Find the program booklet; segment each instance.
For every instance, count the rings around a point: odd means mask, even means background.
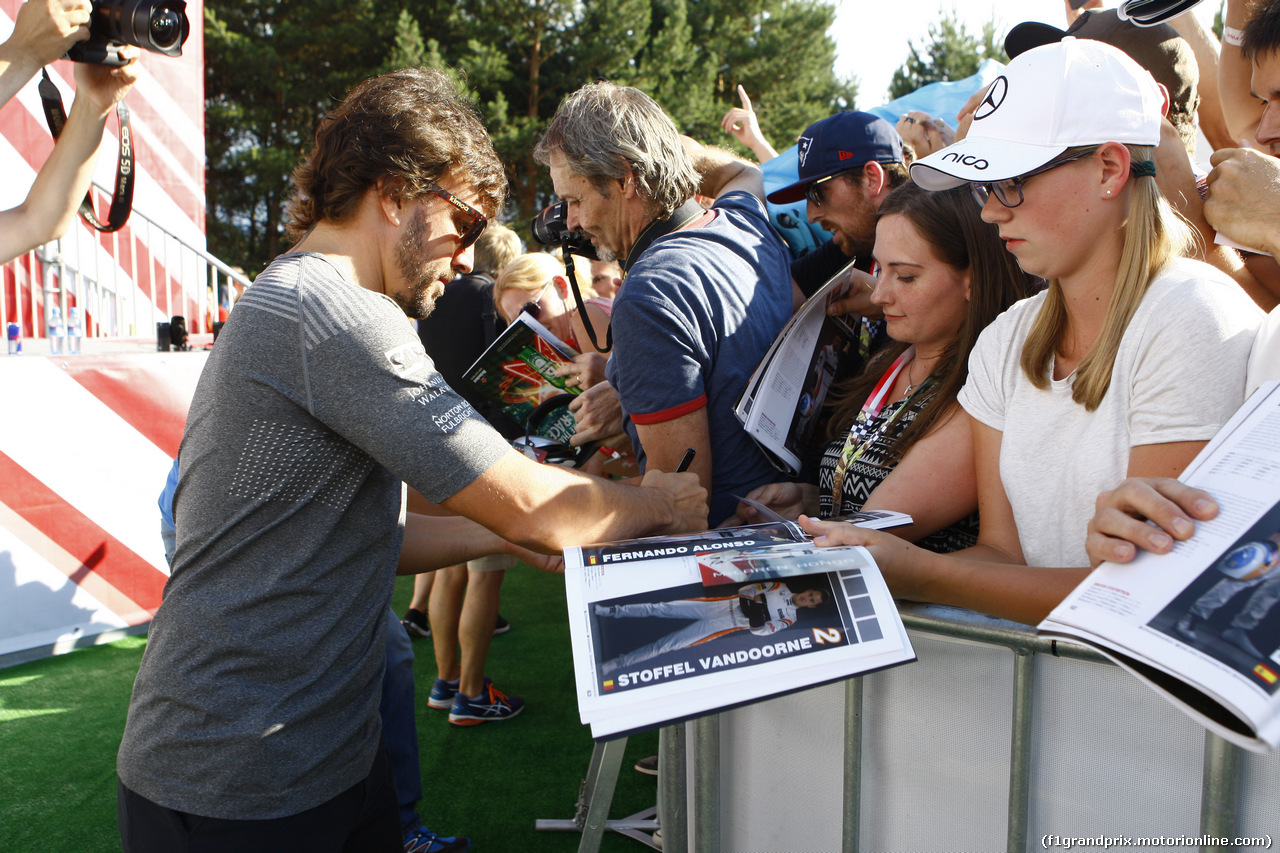
[[[750,378],[735,407],[735,413],[748,433],[776,467],[789,476],[796,476],[802,466],[802,456],[813,435],[832,383],[845,376],[847,366],[857,357],[860,331],[841,318],[826,315],[827,305],[848,290],[846,275],[853,265],[851,261],[798,309],[783,328]]]
[[[915,656],[895,605],[871,555],[863,548],[812,549],[804,532],[791,521],[762,524],[566,549],[565,576],[580,717],[598,739],[620,736],[915,660]],[[735,557],[754,561],[770,560],[770,565],[736,580],[703,585],[703,565]],[[818,562],[807,552],[826,551]]]
[[[530,434],[541,436],[566,445],[575,432],[576,422],[566,403],[556,406],[536,423],[530,425],[530,417],[540,405],[563,394],[577,395],[581,389],[566,386],[564,379],[555,375],[555,369],[562,364],[570,363],[577,354],[545,327],[526,313],[521,313],[493,342],[462,377]]]
[[[1217,519],[1198,523],[1194,536],[1163,556],[1142,552],[1130,565],[1102,564],[1038,626],[1041,632],[1090,644],[1129,670],[1186,713],[1225,739],[1255,752],[1272,754],[1280,745],[1280,573],[1280,382],[1259,389],[1187,468],[1180,480],[1211,493],[1221,506]]]

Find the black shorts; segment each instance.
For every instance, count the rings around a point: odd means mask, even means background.
[[[232,820],[204,817],[165,808],[141,796],[118,782],[118,824],[124,853],[304,853],[402,853],[403,841],[395,783],[384,751],[380,746],[372,769],[365,779],[323,804],[292,816],[262,820]]]

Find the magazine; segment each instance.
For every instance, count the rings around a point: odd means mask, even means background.
[[[801,457],[816,429],[823,406],[833,382],[841,378],[858,353],[859,331],[841,318],[826,315],[827,305],[848,290],[847,274],[853,265],[852,260],[801,306],[784,327],[749,380],[735,407],[735,413],[747,431],[774,465],[789,476],[797,476],[802,464]]]
[[[875,564],[866,550],[858,546],[845,546],[820,548],[807,542],[782,545],[760,546],[716,552],[700,553],[696,555],[703,585],[708,587],[793,577],[851,568],[874,568]]]
[[[703,586],[700,562],[721,554],[748,550],[757,557],[806,548],[808,536],[793,522],[773,522],[678,536],[655,537],[565,550],[566,585],[580,717],[597,739],[623,735],[914,660],[915,656],[893,600],[870,554],[862,548],[820,550],[845,552],[837,559],[813,566],[802,576]]]
[[[575,432],[576,422],[566,403],[556,406],[536,423],[530,424],[530,417],[543,403],[566,394],[577,395],[581,389],[565,386],[565,380],[555,374],[555,369],[562,364],[570,363],[577,354],[545,327],[526,313],[522,313],[509,325],[464,374],[463,378],[530,434],[540,436],[565,445]]]
[[[1040,624],[1040,632],[1091,644],[1142,679],[1185,712],[1223,738],[1255,752],[1272,753],[1280,746],[1280,553],[1280,383],[1270,383],[1255,393],[1187,468],[1180,480],[1213,494],[1221,507],[1218,518],[1197,524],[1196,534],[1163,556],[1143,552],[1129,565],[1102,564]]]
[[[881,510],[862,510],[856,512],[830,518],[826,520],[847,522],[870,529],[886,529],[913,524],[913,518],[908,514],[895,511]],[[737,500],[754,508],[762,519],[783,523],[792,523],[768,506],[748,497],[733,495]]]

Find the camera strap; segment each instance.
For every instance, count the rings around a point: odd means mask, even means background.
[[[657,239],[682,228],[694,219],[706,212],[695,200],[689,199],[667,218],[653,221],[643,229],[620,266],[625,273]]]
[[[668,217],[651,222],[643,229],[625,258],[619,262],[624,274],[634,262],[659,238],[682,228],[706,212],[701,206],[691,198]],[[588,314],[576,280],[573,263],[573,253],[566,241],[562,246],[567,275],[584,327],[593,346],[601,353],[608,353],[612,348],[612,326],[607,329],[605,346],[601,346]]]
[[[127,222],[131,212],[134,183],[134,160],[128,108],[122,101],[115,106],[119,125],[119,140],[120,144],[115,185],[106,225],[102,224],[94,213],[91,189],[79,207],[79,215],[98,232],[109,233],[117,231]],[[58,89],[44,69],[38,86],[46,120],[53,138],[57,140],[64,128],[67,118]]]
[[[561,247],[568,279],[579,315],[588,336],[594,348],[601,353],[607,353],[612,349],[613,341],[611,324],[606,330],[606,340],[605,345],[601,346],[596,332],[589,316],[578,284],[573,261],[574,254],[567,242]]]

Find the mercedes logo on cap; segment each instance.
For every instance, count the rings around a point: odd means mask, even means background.
[[[975,121],[981,120],[989,116],[999,108],[1007,96],[1008,82],[1006,76],[1000,76],[991,84],[983,100],[974,113],[973,117]]]

